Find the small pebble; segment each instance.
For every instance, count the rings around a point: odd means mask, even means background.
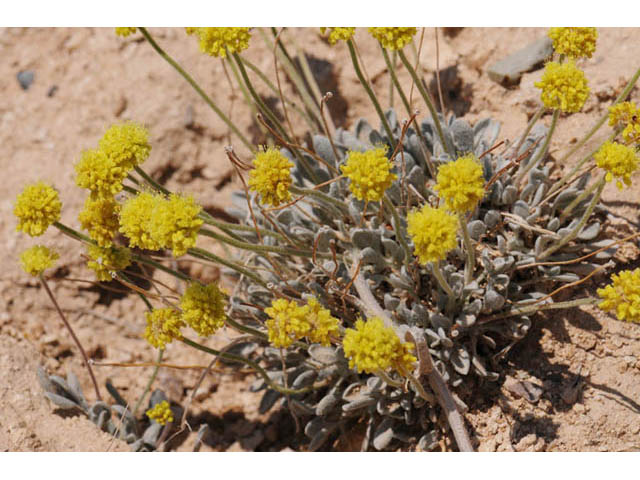
[[[28,90],[34,80],[35,75],[33,71],[29,70],[21,71],[17,74],[17,79],[19,83],[23,90]]]
[[[58,86],[56,85],[52,85],[47,92],[47,97],[51,98],[56,94],[58,90]]]

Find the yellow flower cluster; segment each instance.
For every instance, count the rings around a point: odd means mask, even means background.
[[[561,64],[556,62],[548,62],[540,81],[533,84],[538,88],[542,89],[541,95],[541,99],[546,107],[552,109],[559,109],[565,112],[570,112],[574,113],[581,110],[588,97],[590,91],[583,71],[576,67],[577,66],[572,61]]]
[[[215,283],[204,286],[198,283],[192,283],[186,290],[181,299],[180,306],[183,312],[182,317],[185,323],[195,330],[201,336],[206,337],[211,335],[224,325],[225,317],[225,302],[223,294]]]
[[[195,246],[197,233],[204,222],[198,216],[202,208],[196,204],[193,198],[173,194],[167,199],[161,195],[154,195],[147,192],[143,192],[129,199],[123,205],[120,215],[120,227],[119,231],[129,238],[130,245],[151,250],[157,250],[163,248],[170,248],[175,257],[184,255],[189,248]]]
[[[640,143],[640,109],[636,107],[636,103],[627,101],[620,103],[609,108],[609,125],[616,128],[624,127],[622,135],[626,143]]]
[[[414,27],[370,27],[368,29],[371,35],[379,41],[384,48],[395,50],[400,50],[405,46],[411,42],[413,37],[418,30]]]
[[[172,412],[168,401],[165,400],[155,405],[155,406],[145,412],[148,418],[155,421],[161,425],[165,425],[174,421],[174,417]]]
[[[265,308],[265,312],[270,318],[265,322],[268,329],[268,338],[272,345],[278,348],[286,348],[296,341],[306,337],[313,343],[319,343],[329,346],[331,337],[337,337],[339,320],[331,315],[330,311],[322,307],[315,298],[311,298],[305,306],[299,306],[296,302],[283,299],[274,300],[269,308]]]
[[[88,231],[91,238],[96,241],[99,246],[104,247],[109,247],[113,245],[113,239],[118,229],[119,224],[118,217],[120,206],[112,197],[96,197],[88,196],[85,201],[84,208],[79,214],[78,218],[81,224],[82,228]]]
[[[88,255],[90,259],[87,263],[88,268],[94,271],[98,281],[111,281],[113,278],[113,272],[126,269],[131,263],[131,252],[128,248],[122,247],[119,248],[109,247],[104,248],[96,245],[90,245],[88,248]]]
[[[565,55],[572,59],[584,57],[590,59],[596,48],[597,31],[595,27],[551,27],[548,34],[553,41],[553,47],[556,53]]]
[[[640,267],[632,271],[623,271],[618,274],[613,274],[611,277],[613,283],[596,291],[603,301],[598,305],[602,310],[607,312],[614,310],[618,319],[622,321],[627,321],[636,323],[640,323]]]
[[[24,271],[34,276],[38,276],[47,269],[52,267],[59,258],[59,254],[49,249],[47,246],[37,245],[22,252],[20,259],[21,265]]]
[[[378,317],[373,317],[365,322],[361,319],[356,320],[355,329],[346,329],[343,344],[345,356],[349,358],[350,368],[357,368],[358,372],[374,373],[378,371],[385,371],[390,368],[405,376],[411,372],[416,359],[410,352],[413,348],[411,344],[400,340],[392,328],[385,326],[383,320]]]
[[[465,213],[474,210],[485,194],[484,185],[483,169],[474,154],[469,154],[440,166],[437,175],[437,182],[434,188],[445,201],[446,207],[451,211],[458,213]]]
[[[623,181],[626,186],[631,186],[631,175],[638,169],[639,161],[638,156],[634,148],[620,144],[616,142],[607,141],[603,145],[596,153],[594,157],[597,166],[603,169],[607,172],[605,177],[607,181],[612,181],[615,176],[616,180],[617,189],[622,190],[623,186]]]
[[[432,262],[436,262],[445,258],[448,252],[456,247],[457,243],[457,235],[458,222],[456,217],[439,208],[434,208],[426,204],[421,210],[410,212],[407,217],[407,230],[414,244],[414,250],[421,264],[426,264]]]
[[[248,183],[250,190],[258,192],[261,198],[261,203],[278,207],[282,203],[290,200],[291,196],[289,189],[292,183],[290,171],[294,164],[277,149],[271,147],[265,151],[257,153],[253,161],[253,168],[249,173],[249,179]]]
[[[137,27],[115,27],[115,31],[116,35],[124,37],[126,37],[137,32]]]
[[[360,200],[371,201],[377,201],[381,200],[387,188],[389,188],[397,176],[391,172],[393,165],[391,161],[386,157],[387,147],[380,147],[375,149],[364,152],[350,151],[348,153],[346,164],[341,166],[341,170],[344,175],[351,180],[350,189],[356,198]]]
[[[59,220],[62,206],[58,193],[54,188],[43,182],[38,182],[24,188],[23,190],[17,197],[13,212],[18,219],[17,231],[22,231],[33,237],[42,235],[50,225]]]
[[[151,148],[148,142],[148,132],[144,127],[132,122],[117,124],[110,127],[99,142],[99,148],[83,152],[81,159],[75,166],[76,176],[76,183],[79,187],[89,189],[93,197],[108,197],[114,195],[122,190],[122,183],[131,169],[143,162],[148,156]]]
[[[328,29],[329,33],[328,40],[331,45],[335,45],[338,41],[342,40],[346,41],[350,39],[354,36],[355,32],[355,27],[321,27],[320,30],[323,36]]]
[[[183,338],[182,334],[180,330],[185,324],[179,312],[172,308],[164,308],[160,309],[155,309],[150,312],[145,313],[147,325],[143,336],[154,348],[164,348],[167,344],[171,343],[174,339],[179,340]]]
[[[200,50],[209,55],[223,58],[227,58],[227,50],[229,53],[240,52],[248,47],[251,35],[248,27],[187,27],[186,32],[190,35],[195,34],[199,39]]]

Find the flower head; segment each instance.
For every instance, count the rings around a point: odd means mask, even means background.
[[[347,41],[353,37],[355,33],[355,27],[321,27],[320,30],[322,35],[326,35],[325,34],[328,29],[329,33],[328,40],[331,45],[335,45],[339,40]]]
[[[126,37],[132,34],[136,33],[137,29],[136,27],[115,27],[115,31],[116,35],[124,37]]]
[[[111,197],[95,197],[90,196],[85,200],[84,209],[80,212],[78,217],[82,227],[89,232],[89,236],[94,240],[102,247],[110,247],[113,243],[113,239],[118,230],[119,224],[118,215],[120,207],[118,203]]]
[[[248,47],[251,35],[248,27],[187,27],[186,32],[190,35],[195,34],[199,39],[199,45],[202,52],[212,56],[226,58],[228,50],[229,53],[240,52]]]
[[[590,92],[584,72],[576,67],[574,63],[572,61],[561,64],[556,62],[548,62],[540,81],[533,84],[538,88],[542,88],[541,97],[545,107],[574,113],[581,110]]]
[[[277,299],[272,302],[271,307],[265,309],[265,312],[270,318],[265,322],[268,329],[268,338],[271,344],[278,348],[285,348],[291,345],[295,341],[300,339],[307,335],[311,329],[311,325],[309,322],[309,306],[299,306],[296,302],[283,299]]]
[[[579,57],[591,58],[596,47],[597,31],[595,27],[551,27],[548,34],[553,41],[553,49],[559,54],[563,54],[571,58],[581,58]]]
[[[146,411],[146,414],[148,418],[157,422],[158,424],[163,425],[173,422],[174,418],[173,414],[171,410],[169,402],[164,400],[157,404],[152,408]]]
[[[407,342],[402,342],[392,328],[385,326],[383,320],[377,316],[365,321],[361,319],[356,320],[355,329],[346,329],[343,341],[344,355],[349,358],[350,369],[356,367],[359,372],[373,373],[377,371],[385,371],[390,368],[395,370],[402,375],[406,375],[411,372],[416,359],[411,353],[412,345]]]
[[[378,40],[384,48],[395,50],[400,50],[405,46],[411,42],[413,37],[418,30],[414,27],[370,27],[368,29],[372,36]]]
[[[608,124],[613,127],[617,128],[625,126],[631,123],[634,123],[640,121],[640,109],[637,108],[635,102],[625,101],[609,107],[609,120]]]
[[[426,204],[421,210],[410,212],[407,217],[407,230],[414,244],[414,250],[421,264],[425,264],[431,262],[436,262],[445,258],[448,252],[456,247],[457,243],[456,237],[458,224],[456,217],[439,208],[434,208]]]
[[[614,177],[617,179],[616,185],[621,191],[623,187],[623,181],[626,186],[631,186],[631,176],[638,168],[639,160],[634,148],[623,145],[616,142],[606,141],[594,156],[597,166],[603,169],[607,172],[605,177],[607,181],[612,181]]]
[[[201,336],[206,337],[211,335],[224,325],[225,317],[225,302],[224,297],[217,284],[214,283],[204,286],[198,283],[192,283],[186,290],[181,299],[180,306],[183,312],[182,319]]]
[[[49,226],[60,219],[61,206],[62,206],[58,193],[53,187],[43,182],[38,182],[24,188],[24,189],[17,197],[13,212],[18,219],[17,231],[22,231],[31,236],[39,236],[43,234]]]
[[[267,205],[278,206],[282,203],[290,200],[291,196],[289,189],[292,183],[290,171],[294,164],[278,150],[273,148],[270,148],[265,151],[257,153],[253,161],[253,168],[249,173],[249,179],[248,183],[250,190],[260,193],[262,203]]]
[[[150,224],[151,237],[163,248],[170,248],[174,257],[183,256],[189,248],[195,246],[197,234],[204,221],[197,217],[202,209],[191,196],[183,196],[172,193],[168,199],[157,199],[155,203]]]
[[[179,312],[172,308],[164,308],[162,309],[155,309],[150,312],[145,313],[147,325],[143,336],[154,348],[163,348],[175,339],[179,340],[183,338],[180,330],[185,324]]]
[[[151,148],[148,139],[148,130],[141,125],[134,122],[127,122],[125,123],[112,125],[105,133],[99,142],[99,149],[103,151],[117,166],[125,168],[128,171],[144,162],[148,158]]]
[[[312,297],[307,301],[308,311],[308,320],[311,326],[307,336],[310,342],[315,343],[319,343],[329,347],[331,337],[337,337],[339,333],[339,320],[331,315],[331,312],[320,304],[316,298]]]
[[[628,143],[640,143],[640,121],[635,121],[628,124],[624,129],[622,133],[623,139]]]
[[[155,196],[148,192],[142,192],[135,196],[128,199],[122,207],[120,214],[120,227],[119,231],[127,237],[131,246],[151,250],[158,250],[164,246],[152,235],[151,225],[154,215],[154,210],[158,202],[165,200],[160,196]]]
[[[106,197],[110,197],[121,191],[123,187],[122,183],[128,174],[128,170],[125,166],[119,165],[103,151],[99,149],[84,151],[80,161],[74,166],[76,173],[75,182],[79,187],[89,189],[93,196],[97,197],[101,196]]]
[[[640,323],[640,267],[632,271],[627,270],[611,276],[612,284],[608,285],[604,288],[598,289],[597,292],[603,301],[598,305],[600,309],[607,312],[614,310],[618,319],[622,321],[627,321],[636,323]]]
[[[466,213],[473,210],[485,194],[484,185],[483,168],[472,153],[459,158],[455,161],[446,163],[439,167],[437,175],[437,182],[435,189],[445,201],[447,208],[452,211],[458,213]]]
[[[397,176],[391,172],[393,165],[391,161],[386,157],[387,147],[380,147],[375,149],[364,152],[350,151],[348,152],[346,164],[341,166],[342,173],[351,180],[350,189],[356,198],[360,200],[371,201],[377,201],[381,200],[387,188],[389,188]]]
[[[128,248],[122,247],[108,247],[104,248],[96,245],[90,245],[88,248],[88,255],[90,259],[87,264],[88,268],[94,271],[98,281],[112,281],[114,272],[123,270],[131,264],[131,252]]]
[[[49,249],[47,246],[37,245],[22,252],[20,259],[21,265],[24,271],[34,276],[38,276],[47,269],[52,267],[59,258],[59,254]]]

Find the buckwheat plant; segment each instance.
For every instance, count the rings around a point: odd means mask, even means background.
[[[182,66],[163,50],[145,27],[122,27],[118,35],[142,35],[222,119],[248,152],[240,153],[230,146],[224,151],[244,185],[227,212],[237,220],[225,223],[207,213],[188,195],[168,191],[143,170],[151,150],[146,129],[138,122],[113,125],[93,149],[83,153],[75,168],[77,185],[89,191],[79,222],[82,231],[60,223],[60,203],[53,187],[40,183],[26,187],[15,205],[19,231],[40,236],[51,224],[87,247],[88,266],[99,281],[116,280],[130,287],[130,264],[160,269],[181,281],[180,298],[153,277],[154,291],[135,288],[149,310],[137,321],[147,325],[143,336],[160,355],[154,376],[128,419],[125,439],[136,449],[159,449],[170,428],[184,428],[160,391],[153,394],[146,417],[134,418],[153,381],[166,344],[179,343],[258,374],[250,390],[262,394],[261,413],[277,405],[290,411],[308,439],[307,450],[328,449],[337,436],[354,428],[363,431],[362,449],[391,450],[406,442],[424,450],[437,449],[444,435],[461,450],[473,450],[462,415],[478,381],[496,381],[500,375],[499,359],[527,334],[535,312],[597,303],[623,320],[640,321],[639,271],[614,274],[613,284],[597,292],[602,300],[587,296],[557,302],[554,296],[611,266],[616,245],[631,239],[611,240],[601,234],[606,217],[598,200],[607,181],[616,180],[619,189],[629,185],[638,166],[638,118],[636,105],[625,101],[640,73],[636,73],[610,109],[556,164],[547,152],[560,115],[580,111],[591,92],[579,58],[593,55],[596,29],[558,28],[550,31],[556,50],[538,83],[541,106],[521,135],[506,147],[497,143],[500,125],[488,118],[474,124],[436,111],[414,61],[406,57],[419,32],[415,28],[321,29],[333,48],[347,48],[354,69],[380,121],[379,128],[361,118],[350,131],[334,127],[326,111],[332,93],[321,94],[302,53],[294,63],[283,31],[241,28],[188,28],[204,53],[220,57],[225,62],[267,134],[269,145],[252,145]],[[355,38],[368,35],[376,39],[404,111],[383,110],[363,70]],[[219,265],[237,281],[232,293],[223,292],[216,283],[203,284],[156,255],[165,251]],[[297,90],[298,99],[283,97],[280,89],[241,54],[260,36]],[[24,269],[39,276],[57,257],[44,246],[23,254]],[[608,120],[614,131],[570,170],[567,161]],[[285,121],[267,106],[252,83],[257,80],[281,99]],[[213,350],[205,341],[223,328],[243,334],[226,347]],[[202,235],[234,248],[234,257],[222,257],[197,246]],[[103,428],[114,431],[105,402],[92,409],[76,401]],[[291,115],[298,115],[308,127],[310,144],[295,135],[291,127]],[[419,116],[408,100],[407,91],[416,88],[427,116]],[[389,51],[408,73],[414,85],[401,83]],[[538,121],[550,112],[549,128]],[[121,409],[123,404],[111,386],[110,391]]]

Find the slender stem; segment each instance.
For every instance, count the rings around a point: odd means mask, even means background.
[[[570,301],[558,302],[541,305],[537,304],[529,306],[525,306],[514,308],[506,312],[494,315],[488,318],[480,320],[479,324],[484,324],[489,322],[506,318],[534,313],[545,310],[564,309],[585,305],[591,305],[599,302],[600,300],[594,297],[586,297]]]
[[[139,27],[139,29],[143,35],[160,56],[172,66],[194,89],[201,97],[223,121],[238,137],[241,141],[251,152],[255,151],[254,146],[246,138],[235,125],[202,89],[194,79],[169,55],[159,46],[145,27]]]
[[[560,224],[562,224],[572,212],[574,208],[590,195],[594,192],[597,187],[598,189],[599,183],[595,182],[585,190],[572,201],[562,212],[559,218]]]
[[[240,324],[231,318],[232,317],[227,316],[225,320],[226,323],[233,328],[241,332],[249,334],[265,340],[268,339],[268,335],[265,333],[247,326]]]
[[[383,202],[387,209],[390,210],[393,220],[396,237],[404,251],[404,263],[408,272],[409,266],[409,262],[412,257],[412,253],[407,243],[404,235],[401,228],[401,224],[400,219],[396,210],[393,204],[386,194],[383,197]]]
[[[203,210],[199,215],[205,223],[221,229],[241,231],[244,232],[256,232],[256,228],[248,225],[231,223],[218,220]],[[258,230],[261,235],[267,236],[271,236],[281,241],[285,240],[283,236],[279,233],[269,229],[259,227]]]
[[[264,369],[255,362],[242,356],[227,352],[223,352],[207,347],[187,338],[183,337],[181,340],[183,343],[203,352],[240,363],[243,363],[254,369],[272,389],[286,395],[301,394],[313,390],[313,386],[297,389],[285,388],[273,382]]]
[[[471,282],[473,274],[475,270],[476,262],[475,256],[475,252],[468,230],[468,225],[464,214],[458,214],[459,222],[462,233],[463,241],[465,248],[467,256],[467,261],[464,268],[465,284],[469,284]]]
[[[270,289],[267,283],[263,280],[259,276],[236,263],[222,258],[212,253],[202,249],[194,247],[188,250],[188,253],[194,257],[218,263],[227,267],[251,279],[255,282],[267,289]]]
[[[151,186],[158,191],[165,195],[169,195],[172,193],[167,189],[161,185],[157,182],[141,168],[138,166],[133,167],[137,173]]]
[[[429,93],[425,89],[421,79],[419,78],[417,73],[404,54],[402,50],[398,50],[398,54],[405,67],[410,74],[416,87],[417,87],[425,102],[434,122],[439,138],[444,150],[449,156],[453,158],[452,152],[449,151],[449,147],[445,140],[439,118],[431,100]]]
[[[133,261],[145,264],[155,268],[171,275],[181,280],[189,282],[193,281],[193,278],[186,274],[179,271],[173,269],[161,263],[154,260],[148,256],[134,253],[132,253],[131,257]]]
[[[364,77],[360,68],[352,39],[348,39],[347,42],[353,65],[357,76],[360,82],[365,89],[377,112],[393,150],[396,148],[396,143],[387,120],[371,87]]]
[[[445,278],[441,270],[438,262],[432,262],[432,271],[440,287],[444,290],[447,295],[448,302],[447,303],[447,310],[452,311],[455,304],[455,295],[451,287]]]
[[[526,138],[534,126],[541,117],[546,109],[543,105],[536,112],[527,125],[524,132],[520,137],[516,145],[515,144],[514,156],[517,156],[520,149]]]
[[[99,390],[98,385],[86,353],[75,333],[73,329],[66,318],[49,287],[47,282],[42,274],[40,274],[39,279],[49,297],[53,304],[63,323],[70,334],[74,342],[81,353],[83,360],[88,371],[95,390],[97,401],[103,401]]]
[[[305,195],[314,197],[324,202],[336,207],[343,212],[348,212],[348,207],[344,203],[317,190],[311,189],[302,188],[292,185],[290,188],[291,192],[300,195]]]
[[[137,412],[144,400],[146,396],[149,392],[157,376],[164,353],[164,349],[160,349],[157,357],[156,364],[153,371],[151,376],[149,379],[141,396],[136,403],[132,412],[135,418]]]
[[[543,144],[538,151],[537,155],[529,161],[527,165],[518,173],[514,182],[517,186],[520,182],[531,169],[536,166],[541,159],[546,155],[550,142],[552,136],[555,130],[559,116],[560,110],[556,109],[553,113],[551,124],[546,136]]]

